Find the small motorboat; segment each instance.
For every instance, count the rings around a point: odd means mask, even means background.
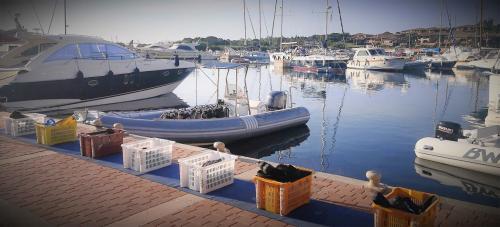
[[[500,176],[500,125],[496,125],[472,130],[462,130],[460,124],[445,121],[441,121],[436,127],[435,138],[428,137],[420,139],[415,146],[415,153],[417,157],[423,159],[472,170],[489,174]]]
[[[303,107],[286,108],[286,92],[276,91],[270,93],[266,106],[266,112],[251,114],[243,116],[229,116],[229,109],[219,104],[209,105],[209,109],[204,109],[200,106],[181,113],[161,110],[130,112],[112,112],[103,114],[99,114],[98,118],[102,126],[111,127],[116,123],[122,124],[125,130],[131,133],[143,136],[165,138],[179,142],[194,143],[209,143],[217,141],[228,142],[254,137],[289,128],[306,124],[310,117],[309,111]]]

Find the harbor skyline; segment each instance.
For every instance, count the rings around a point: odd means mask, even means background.
[[[113,41],[128,42],[132,40],[145,43],[152,43],[160,41],[174,41],[189,37],[204,37],[214,35],[227,39],[239,39],[244,37],[243,8],[243,1],[140,1],[85,1],[67,0],[67,21],[69,34],[81,34],[97,36]],[[399,1],[387,0],[375,3],[370,1],[340,1],[340,4],[345,32],[353,34],[358,33],[379,34],[387,31],[394,32],[415,28],[435,27],[440,25],[441,1]],[[0,27],[4,30],[15,28],[14,15],[20,13],[19,21],[29,32],[38,29],[50,34],[64,34],[64,20],[63,1],[43,0],[34,2],[26,1],[7,1],[0,3],[2,7]],[[325,15],[326,1],[318,0],[309,2],[290,0],[284,0],[284,16],[283,35],[287,37],[323,34],[325,30]],[[258,0],[246,0],[247,8],[247,39],[271,36],[275,1],[261,1],[262,15],[261,36],[259,32],[259,19]],[[450,0],[445,2],[443,12],[443,27],[476,23],[479,19],[479,9],[480,1]],[[499,4],[492,0],[484,0],[483,19],[493,19],[497,24],[500,16],[496,12],[500,11]],[[333,13],[328,21],[328,32],[341,32],[338,10],[336,1],[328,1]],[[280,28],[280,1],[278,1],[273,37],[279,36]]]

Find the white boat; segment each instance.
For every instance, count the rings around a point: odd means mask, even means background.
[[[144,47],[141,51],[151,58],[155,58],[174,59],[177,55],[180,59],[187,60],[194,60],[198,59],[205,60],[216,60],[217,57],[208,52],[196,50],[196,46],[199,44],[193,43],[176,43],[171,46],[167,48],[161,45],[155,45]]]
[[[471,61],[467,62],[464,66],[470,68],[486,70],[490,71],[497,72],[500,70],[500,50],[498,49],[490,49],[485,56],[478,60]]]
[[[310,55],[306,56],[296,56],[290,61],[290,65],[292,66],[294,71],[298,72],[311,73],[333,73],[339,75],[345,75],[345,70],[347,67],[345,61],[332,56],[324,55]]]
[[[276,61],[284,61],[282,60],[290,61],[292,59],[292,55],[291,53],[279,52],[274,52],[269,54],[270,63],[274,63]]]
[[[489,174],[500,176],[500,127],[499,125],[467,131],[468,137],[456,141],[437,138],[426,137],[419,140],[415,146],[415,153],[417,157],[423,159],[472,170]],[[455,133],[458,128],[450,128],[439,124],[437,130]]]
[[[143,99],[162,95],[173,91],[193,70],[195,65],[189,62],[141,58],[126,48],[99,38],[86,36],[68,35],[38,36],[42,37],[36,42],[29,42],[24,45],[13,50],[0,59],[0,67],[5,68],[4,72],[12,72],[11,67],[23,67],[13,76],[3,77],[8,83],[2,82],[3,86],[0,87],[0,104],[11,110],[37,111],[41,112],[85,107]],[[19,58],[22,62],[15,62]]]
[[[405,60],[400,57],[391,56],[387,55],[383,49],[379,48],[357,48],[354,55],[352,60],[348,61],[347,67],[350,68],[357,69],[380,70],[402,70],[405,64]]]
[[[429,60],[424,60],[418,59],[416,60],[409,60],[404,63],[404,69],[407,70],[423,69],[428,68],[431,63],[431,61]]]

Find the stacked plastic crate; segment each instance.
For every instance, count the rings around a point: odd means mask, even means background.
[[[36,130],[35,129],[35,124],[38,123],[44,123],[45,121],[46,115],[42,114],[30,113],[32,114],[23,114],[27,117],[19,118],[14,118],[8,117],[4,118],[4,121],[5,133],[12,136],[21,136],[26,135],[35,134]]]
[[[167,140],[155,138],[146,139],[127,143],[121,145],[123,152],[123,162],[124,168],[128,168],[141,173],[145,173],[151,171],[168,166],[172,163],[172,157],[173,147],[176,142]]]
[[[180,181],[181,187],[188,187],[189,189],[197,191],[203,194],[207,193],[231,184],[234,182],[235,162],[237,156],[210,150],[206,150],[200,154],[194,155],[183,159],[179,159],[180,171]]]

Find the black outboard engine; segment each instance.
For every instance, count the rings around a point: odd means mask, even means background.
[[[285,92],[283,91],[273,91],[271,92],[270,92],[267,98],[266,107],[268,111],[279,110],[284,109],[286,108],[287,96]]]
[[[437,125],[435,131],[435,137],[441,139],[453,141],[458,141],[459,138],[463,138],[461,125],[457,123],[445,121],[440,121]]]

